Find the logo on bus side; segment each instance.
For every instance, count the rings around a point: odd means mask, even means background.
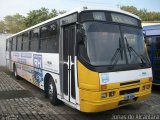
[[[109,81],[109,74],[101,74],[101,83],[103,84],[107,84]]]
[[[33,60],[34,72],[34,77],[35,79],[39,84],[42,80],[43,82],[43,77],[42,64],[42,55],[34,54],[33,56]]]

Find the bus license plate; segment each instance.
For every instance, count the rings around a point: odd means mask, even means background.
[[[135,96],[132,92],[132,94],[128,94],[124,96],[124,99],[127,100],[131,100],[136,97]]]

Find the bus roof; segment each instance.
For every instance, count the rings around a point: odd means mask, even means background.
[[[156,25],[152,25],[144,26],[143,29],[146,30],[151,30],[160,29],[160,24]]]
[[[13,36],[8,37],[10,38],[22,33],[37,27],[43,25],[44,24],[60,18],[64,17],[73,13],[78,12],[79,13],[83,11],[96,10],[103,10],[108,11],[117,12],[121,13],[126,14],[133,17],[138,19],[141,20],[139,17],[133,14],[122,10],[118,8],[114,8],[104,7],[91,7],[85,6],[87,7],[80,7],[68,12],[63,14],[47,20],[38,24],[35,25],[24,30],[12,35]]]
[[[147,37],[148,36],[153,36],[160,35],[160,25],[151,25],[147,26],[144,26],[143,29]]]

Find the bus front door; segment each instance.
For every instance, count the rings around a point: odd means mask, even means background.
[[[68,26],[64,26],[63,29],[63,44],[62,42],[63,46],[62,45],[63,50],[62,53],[63,53],[62,57],[63,61],[62,64],[63,62],[62,69],[62,90],[64,99],[65,99],[70,102],[75,103],[75,98],[76,94],[75,89],[75,46],[74,48],[75,44],[75,25],[70,25]]]

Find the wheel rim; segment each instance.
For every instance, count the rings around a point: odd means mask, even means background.
[[[52,83],[49,83],[49,87],[48,91],[49,95],[49,99],[52,100],[53,96],[53,87]]]

